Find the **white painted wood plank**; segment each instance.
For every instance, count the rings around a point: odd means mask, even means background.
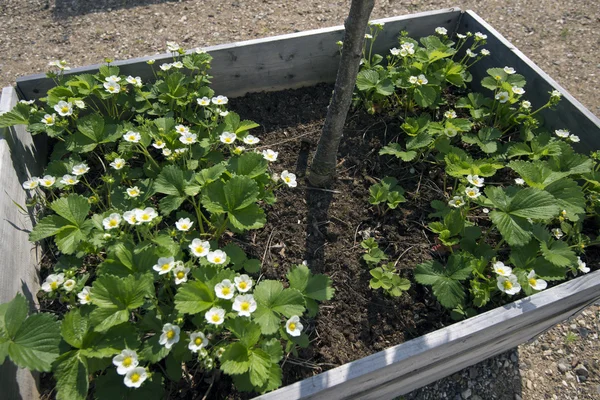
[[[549,92],[555,89],[563,93],[563,98],[555,110],[544,110],[540,113],[544,118],[546,127],[551,131],[558,129],[567,129],[580,137],[581,142],[575,146],[579,151],[586,153],[593,149],[600,149],[600,120],[553,79],[498,32],[473,11],[467,10],[459,22],[458,32],[481,32],[488,35],[486,48],[491,51],[491,55],[486,57],[474,66],[472,86],[488,96],[492,92],[480,86],[480,82],[483,77],[487,76],[486,72],[487,68],[510,66],[525,77],[527,81],[525,98],[531,101],[534,107],[539,107],[546,103],[549,97]]]
[[[404,394],[492,356],[508,350],[536,336],[561,321],[580,311],[583,307],[600,298],[600,270],[521,300],[458,323],[372,355],[258,397],[262,400],[289,399],[386,399]]]
[[[214,77],[211,86],[217,93],[233,97],[240,96],[250,92],[271,91],[309,86],[324,82],[330,83],[334,82],[339,60],[339,49],[335,42],[343,38],[343,26],[332,27],[291,34],[214,46],[204,49],[214,57],[211,73]],[[446,9],[378,20],[386,24],[376,43],[375,51],[387,52],[390,47],[398,46],[397,38],[400,31],[405,30],[411,35],[417,37],[432,34],[437,26],[446,27],[450,32],[455,30],[461,13],[459,8]],[[152,69],[145,61],[155,59],[154,69],[164,62],[171,62],[172,58],[168,53],[122,61],[112,63],[121,68],[121,73],[139,76],[144,80],[153,79]],[[40,74],[17,79],[17,86],[23,98],[32,99],[41,97],[54,85],[53,81]],[[97,72],[99,65],[71,69],[67,75]]]
[[[26,194],[21,185],[30,175],[39,173],[39,162],[45,162],[45,152],[40,158],[36,157],[36,149],[31,136],[22,125],[9,129],[0,129],[0,187],[3,193],[0,197],[0,253],[2,257],[0,264],[0,303],[11,301],[18,292],[23,293],[32,305],[37,305],[36,293],[39,289],[38,267],[39,263],[39,253],[37,247],[29,242],[28,233],[32,228],[31,218],[16,206],[13,201],[24,207],[26,200]],[[2,391],[1,398],[12,399],[37,399],[39,395],[37,388],[37,374],[18,368],[8,360],[0,368],[0,387]],[[16,91],[11,86],[3,89],[0,98],[0,112],[9,111],[18,101]]]

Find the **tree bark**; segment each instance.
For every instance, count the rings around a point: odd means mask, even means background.
[[[345,31],[341,57],[339,65],[333,94],[316,152],[313,158],[308,178],[309,182],[314,186],[322,187],[329,183],[335,174],[338,148],[341,140],[346,117],[352,100],[352,96],[359,68],[366,31],[370,15],[374,6],[374,0],[352,0],[348,17],[345,22]]]

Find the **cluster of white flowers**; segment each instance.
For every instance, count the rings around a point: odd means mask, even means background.
[[[126,77],[126,81],[136,87],[141,88],[143,84],[141,79],[139,76],[135,77],[131,76]]]
[[[22,184],[23,188],[27,190],[33,190],[39,186],[49,188],[53,186],[56,182],[56,178],[50,175],[46,175],[41,178],[37,177],[31,177]],[[75,176],[69,174],[65,174],[60,181],[61,184],[68,186],[76,185],[79,181],[77,177],[83,175],[90,169],[86,164],[82,163],[74,166],[71,173]]]
[[[62,71],[67,71],[71,69],[67,64],[68,63],[64,60],[55,60],[48,63],[48,66],[53,67],[55,67]]]
[[[486,40],[488,36],[480,32],[477,32],[473,35],[475,36],[475,40],[478,41]]]
[[[124,384],[128,387],[135,388],[139,388],[142,384],[149,376],[146,369],[143,367],[139,367],[139,361],[137,353],[134,350],[124,349],[121,353],[115,356],[112,361],[117,368],[117,373],[120,375],[124,375]]]
[[[512,274],[512,268],[505,266],[503,262],[498,261],[493,264],[494,271],[497,275],[497,285],[498,289],[505,293],[509,295],[513,295],[519,293],[521,289],[521,286],[518,281],[516,275]]]
[[[393,48],[389,51],[392,55],[397,56],[399,55],[403,57],[406,57],[415,53],[414,44],[409,42],[401,44],[401,49]]]
[[[574,143],[576,143],[580,142],[580,138],[576,135],[571,134],[568,130],[562,129],[557,129],[559,130],[555,130],[555,135],[561,138],[567,139],[568,140]]]
[[[435,32],[440,35],[444,35],[443,36],[447,35],[447,29],[443,27],[437,27],[436,29],[435,27]]]
[[[159,66],[160,69],[164,71],[167,71],[171,69],[172,68],[180,69],[184,67],[183,63],[180,61],[176,61],[178,62],[168,63],[164,63]]]
[[[127,211],[123,214],[122,218],[131,225],[140,225],[144,223],[149,223],[159,215],[153,207],[148,207],[144,209],[136,208],[132,210]],[[135,186],[134,189],[138,189]],[[110,215],[115,215],[114,213]]]
[[[121,87],[119,83],[117,82],[120,82],[121,78],[115,75],[111,75],[113,76],[106,77],[105,80],[106,81],[103,85],[106,91],[109,93],[115,94],[120,92],[121,91]]]
[[[414,85],[420,86],[422,85],[426,85],[428,82],[427,78],[422,74],[421,74],[417,76],[410,76],[409,78],[409,82]]]
[[[70,292],[75,288],[76,284],[75,280],[71,279],[65,280],[64,272],[57,274],[51,274],[46,278],[41,287],[44,292],[50,293],[58,290],[61,286],[66,292]]]

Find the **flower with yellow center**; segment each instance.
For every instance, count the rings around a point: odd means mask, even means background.
[[[146,208],[142,210],[140,209],[136,209],[135,214],[136,219],[141,222],[144,223],[150,222],[155,218],[159,215],[158,214],[155,209],[151,207]]]
[[[492,265],[495,273],[501,276],[507,277],[511,275],[512,273],[512,268],[507,266],[502,262],[501,261],[497,261]]]
[[[219,265],[225,263],[227,258],[227,254],[224,251],[220,250],[216,250],[214,251],[209,252],[206,256],[208,261],[213,264]]]
[[[471,199],[475,199],[481,195],[478,188],[476,187],[467,187],[465,190],[465,194]]]
[[[188,349],[195,353],[197,353],[200,349],[205,348],[208,344],[208,340],[203,332],[195,332],[191,334],[190,335],[190,341],[188,345]]]
[[[41,287],[42,290],[48,293],[55,291],[62,285],[65,280],[64,277],[64,273],[60,273],[58,274],[50,274],[45,280]]]
[[[83,305],[85,304],[89,304],[91,301],[91,287],[87,286],[85,286],[82,290],[82,291],[77,294],[78,300],[79,298],[79,303]]]
[[[462,207],[465,203],[465,202],[462,196],[454,196],[448,203],[449,205],[453,207],[458,208]]]
[[[105,89],[106,92],[113,94],[119,93],[121,89],[121,87],[118,83],[114,82],[105,82],[103,85]]]
[[[127,188],[126,191],[127,195],[132,198],[134,198],[140,196],[141,192],[139,188],[137,186],[133,186],[135,187]]]
[[[175,266],[175,264],[174,257],[160,257],[157,262],[158,263],[153,266],[153,270],[158,271],[159,275],[163,275],[171,271]]]
[[[245,295],[237,295],[232,306],[232,311],[237,311],[239,316],[245,316],[250,317],[252,312],[256,311],[257,304],[252,294]]]
[[[39,180],[39,185],[46,187],[50,187],[53,186],[56,180],[57,179],[49,175],[47,175],[45,176]]]
[[[220,141],[225,144],[230,144],[234,143],[237,138],[237,137],[235,133],[224,131],[219,137]]]
[[[67,174],[65,174],[62,178],[60,182],[62,184],[67,186],[71,186],[76,184],[80,182],[79,181],[77,178],[77,177]]]
[[[54,106],[54,110],[61,116],[69,116],[73,114],[73,107],[72,103],[64,101],[60,101]]]
[[[286,323],[286,330],[288,334],[295,337],[300,336],[301,333],[303,329],[303,325],[300,323],[299,316],[295,315],[290,318]]]
[[[157,141],[156,139],[152,145],[152,146],[157,149],[163,149],[166,145],[166,143],[162,140],[158,139]]]
[[[527,277],[528,281],[529,284],[531,288],[537,291],[540,291],[546,289],[547,285],[546,281],[537,277],[535,271],[531,270]]]
[[[127,349],[123,349],[121,353],[113,357],[112,362],[117,368],[117,373],[120,375],[126,375],[130,371],[135,368],[139,365],[138,357],[137,353],[133,350]]]
[[[178,326],[168,323],[163,326],[162,333],[159,340],[159,344],[164,345],[168,349],[169,349],[180,340],[180,329]]]
[[[112,229],[117,228],[121,222],[121,218],[120,214],[116,213],[111,213],[108,217],[103,219],[103,225],[105,230],[109,230]]]
[[[127,221],[130,225],[138,225],[142,223],[138,221],[136,217],[136,211],[140,209],[133,209],[135,210],[126,211],[123,215],[123,219]]]
[[[224,96],[220,95],[216,97],[213,97],[212,99],[212,103],[218,105],[223,105],[228,103],[228,98]]]
[[[22,185],[24,189],[28,190],[32,190],[38,187],[40,178],[36,177],[31,177],[29,180],[25,181]]]
[[[212,307],[210,310],[205,313],[205,317],[206,321],[210,324],[217,325],[223,324],[225,316],[225,311],[223,308],[219,307]]]
[[[264,159],[265,159],[268,161],[272,162],[276,161],[278,156],[278,152],[276,152],[270,149],[266,149],[268,150],[263,150],[262,154]]]
[[[142,384],[148,377],[148,374],[145,368],[141,367],[137,367],[127,372],[124,378],[124,384],[128,387],[135,388],[139,388]]]
[[[109,164],[113,169],[117,170],[121,170],[126,164],[126,163],[125,159],[121,158],[116,158],[114,161]]]
[[[132,131],[128,131],[123,137],[124,140],[128,142],[134,143],[138,143],[141,139],[141,137],[140,133]]]
[[[197,135],[195,134],[190,133],[186,133],[182,135],[181,135],[179,139],[181,143],[189,145],[196,143],[197,139]]]
[[[90,168],[84,163],[76,165],[72,168],[72,174],[76,175],[77,176],[83,175],[88,172]]]
[[[505,276],[498,276],[497,281],[497,285],[498,289],[507,294],[512,296],[512,295],[516,294],[521,290],[521,286],[518,281],[515,275],[512,274],[507,277]]]
[[[199,239],[193,239],[191,245],[190,243],[189,247],[193,255],[197,257],[203,257],[208,255],[210,251],[210,243],[207,241],[203,241]]]
[[[483,187],[484,185],[484,178],[482,178],[477,175],[468,175],[467,177],[467,181],[476,187]]]
[[[177,229],[180,231],[187,232],[192,227],[193,223],[190,219],[191,218],[180,218],[175,224]]]
[[[252,287],[253,286],[253,282],[251,278],[247,275],[243,274],[239,276],[234,278],[235,285],[238,291],[242,293],[248,292]]]
[[[210,104],[210,99],[208,97],[204,97],[202,98],[197,98],[197,101],[198,105],[203,106],[209,106]]]
[[[56,120],[56,114],[54,113],[52,114],[45,114],[41,121],[43,123],[47,126],[51,126],[55,124]]]
[[[76,285],[76,281],[72,279],[67,279],[63,284],[63,288],[66,292],[70,292],[74,289]]]
[[[286,170],[284,170],[281,174],[280,176],[282,180],[287,186],[292,187],[297,187],[296,175],[292,173],[290,173]]]
[[[175,280],[175,284],[178,285],[187,281],[190,268],[186,268],[182,262],[178,261],[172,271]]]
[[[250,134],[245,137],[244,136],[243,142],[246,144],[252,145],[256,144],[260,142],[260,139]]]
[[[221,282],[215,285],[214,289],[217,297],[223,299],[230,300],[228,299],[234,298],[233,297],[235,293],[235,288],[231,281],[228,279],[226,279]]]

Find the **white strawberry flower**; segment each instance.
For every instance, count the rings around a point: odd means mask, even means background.
[[[516,178],[514,179],[515,183],[516,184],[520,186],[523,186],[525,183],[524,179],[520,178]]]
[[[398,56],[400,54],[400,50],[396,48],[392,48],[391,50],[390,48],[390,53],[395,56]]]
[[[467,37],[467,36],[463,34],[457,33],[456,36],[460,39],[466,39]]]
[[[72,174],[79,176],[83,175],[89,171],[91,169],[84,163],[76,165],[72,168]]]
[[[162,154],[166,157],[167,157],[171,156],[172,152],[173,151],[168,148],[163,148],[162,150]]]
[[[236,134],[234,133],[225,131],[225,132],[222,133],[219,138],[222,143],[227,144],[233,144],[237,138]]]
[[[498,92],[500,93],[496,94],[495,99],[497,100],[501,103],[505,103],[509,100],[509,96],[508,92],[502,91],[504,92]]]
[[[166,144],[163,140],[159,139],[158,139],[153,142],[152,146],[157,149],[163,149],[166,145]]]
[[[167,51],[172,53],[179,52],[180,46],[175,42],[171,41],[167,41],[166,43],[167,47]]]
[[[160,65],[160,69],[164,71],[167,71],[171,69],[172,65],[171,63],[162,63],[164,64]]]
[[[476,40],[483,40],[487,39],[487,35],[484,34],[480,32],[476,32],[474,35]]]
[[[190,219],[191,218],[181,218],[175,223],[177,230],[187,232],[192,227],[193,223]]]
[[[235,288],[231,281],[228,279],[226,279],[215,285],[214,289],[217,297],[219,298],[228,300],[232,298],[235,293]]]
[[[103,225],[105,230],[108,230],[116,228],[120,225],[121,221],[121,215],[118,213],[112,213],[107,217],[103,219]]]
[[[43,123],[47,126],[52,126],[55,124],[56,120],[56,114],[54,113],[52,114],[45,114],[41,121]]]
[[[81,292],[80,291],[77,295],[79,303],[83,305],[88,304],[91,302],[91,287],[89,286],[84,286],[84,287]]]
[[[409,79],[409,83],[413,84],[417,84],[418,80],[417,76],[410,76]]]
[[[155,209],[151,207],[146,208],[142,210],[140,209],[136,209],[135,214],[137,220],[141,222],[149,222],[151,221],[158,216],[158,214]]]
[[[39,185],[43,186],[44,187],[52,187],[56,181],[56,178],[52,176],[48,175],[45,175],[43,178],[39,179]]]
[[[195,353],[197,353],[200,349],[204,348],[208,345],[208,341],[209,342],[204,333],[200,332],[195,332],[191,334],[190,335],[190,341],[188,345],[188,349]]]
[[[531,107],[531,102],[527,101],[522,101],[521,106],[524,109],[530,109]]]
[[[180,154],[186,153],[185,152],[189,149],[185,148],[177,148],[179,149],[175,149],[175,153]]]
[[[133,143],[137,143],[141,140],[141,136],[140,133],[132,131],[128,131],[123,137],[125,141]]]
[[[464,198],[461,196],[455,196],[450,200],[449,200],[448,204],[453,207],[458,208],[459,208],[466,204],[465,203]]]
[[[590,272],[590,268],[586,266],[586,263],[582,261],[580,257],[577,257],[578,270],[584,273],[586,273]]]
[[[212,103],[218,105],[224,105],[228,103],[228,98],[224,96],[220,95],[212,98]]]
[[[491,53],[490,51],[486,49],[482,49],[481,51],[481,55],[485,56],[489,56]]]
[[[443,27],[437,27],[436,29],[435,27],[435,32],[440,35],[447,35],[447,29]]]
[[[467,56],[468,56],[472,58],[476,57],[477,55],[478,54],[469,49],[467,49],[466,52]]]
[[[188,278],[188,274],[190,270],[190,268],[184,266],[182,262],[180,261],[179,260],[176,267],[172,269],[172,270],[176,285],[187,282]]]
[[[22,185],[24,189],[28,190],[32,190],[38,187],[40,178],[36,177],[31,177],[29,180],[25,181]]]
[[[126,193],[129,197],[134,198],[140,196],[141,192],[142,193],[139,188],[140,187],[135,186],[126,189]]]
[[[560,92],[557,90],[553,90],[550,94],[552,99],[556,99],[557,100],[561,98],[562,96],[561,92]]]
[[[145,62],[149,65],[153,65],[154,64],[156,60],[154,59],[150,59]]]
[[[498,289],[507,294],[512,296],[512,295],[516,294],[521,290],[521,286],[518,282],[517,276],[511,274],[511,275],[507,277],[503,276],[497,276],[497,285]]]
[[[580,142],[580,138],[578,136],[571,134],[568,138],[568,140],[574,143],[576,143]]]
[[[210,99],[207,97],[203,97],[201,98],[197,98],[197,103],[201,106],[206,106],[210,105]]]
[[[263,158],[267,160],[272,162],[277,160],[278,154],[279,153],[269,149],[262,151]]]
[[[152,268],[160,274],[158,275],[162,275],[166,274],[172,270],[175,266],[175,264],[174,257],[160,257],[157,262]]]
[[[194,50],[196,54],[204,54],[206,53],[206,49],[205,51],[204,49],[199,47],[200,48],[197,48]]]
[[[286,322],[286,330],[289,335],[296,337],[300,336],[303,329],[303,326],[299,319],[299,317],[300,316],[294,315]]]
[[[453,110],[449,110],[444,113],[444,117],[448,119],[453,119],[457,117],[457,115],[455,111]]]
[[[184,125],[181,124],[176,126],[175,127],[176,132],[182,135],[186,134],[190,132],[189,127],[187,127]]]
[[[505,66],[503,69],[505,73],[511,75],[516,73],[516,71],[515,69],[511,67]]]
[[[491,211],[487,208],[483,208],[482,211],[483,213],[487,214]]]
[[[536,274],[534,270],[531,270],[527,277],[528,281],[529,284],[531,288],[537,291],[539,291],[543,290],[547,288],[547,283],[544,279],[536,278]]]
[[[428,82],[427,78],[423,74],[419,74],[417,78],[417,85],[426,85]]]
[[[64,273],[61,273],[57,274],[50,274],[45,280],[41,287],[42,290],[49,293],[50,292],[56,291],[64,282],[65,281],[64,277]]]
[[[126,79],[127,82],[135,86],[136,87],[142,87],[142,81],[140,77],[139,76],[135,77],[131,76],[128,76]]]
[[[519,87],[514,86],[510,89],[512,89],[513,93],[518,95],[522,95],[526,92],[525,91],[524,89]]]
[[[125,349],[120,352],[121,353],[113,357],[112,362],[117,368],[117,373],[120,375],[126,375],[130,371],[137,367],[139,364],[138,356],[135,350]]]
[[[195,134],[189,133],[185,133],[179,137],[180,142],[181,142],[184,144],[190,145],[196,143],[197,139],[197,135]]]
[[[222,324],[224,321],[225,314],[225,310],[223,308],[219,307],[212,307],[210,310],[205,313],[205,318],[209,324],[218,325]]]
[[[414,44],[412,43],[409,42],[401,44],[401,54],[402,56],[402,51],[403,49],[406,53],[406,55],[412,55],[415,53]]]
[[[556,239],[561,239],[564,235],[563,231],[559,228],[555,228],[551,230],[552,234],[554,235]]]
[[[370,34],[365,34],[364,37],[366,39],[371,39],[374,37]]]
[[[252,145],[257,144],[260,142],[260,139],[250,134],[245,137],[244,136],[243,142],[246,144]]]
[[[72,115],[73,112],[72,103],[64,101],[60,101],[54,106],[54,110],[61,116],[68,116]]]
[[[297,187],[296,176],[295,174],[291,173],[290,173],[286,170],[284,170],[281,174],[281,179],[287,186],[292,187]]]
[[[243,274],[239,276],[234,278],[235,285],[237,290],[241,293],[245,293],[251,290],[253,283],[252,279],[247,275]]]
[[[244,146],[236,146],[232,151],[233,154],[238,155],[242,154],[246,149]]]
[[[182,62],[180,61],[176,61],[178,62],[171,63],[172,67],[179,69],[183,68],[184,66]]]
[[[512,274],[512,268],[507,266],[502,262],[500,261],[496,261],[492,266],[494,270],[495,273],[501,276],[508,277]]]
[[[139,388],[148,377],[148,374],[145,368],[141,367],[137,367],[127,372],[124,378],[124,383],[127,387],[134,388]]]
[[[110,93],[115,94],[120,92],[121,88],[119,84],[115,82],[105,82],[103,85],[105,89],[106,92]]]
[[[480,177],[477,175],[468,175],[467,177],[467,181],[473,185],[477,187],[483,187],[485,179]]]
[[[232,306],[232,310],[238,312],[238,316],[245,316],[250,317],[252,312],[256,311],[257,304],[252,294],[245,295],[237,295]]]
[[[123,215],[123,219],[129,223],[131,225],[138,225],[142,223],[136,219],[136,211],[140,209],[133,209],[135,210],[126,211]]]
[[[60,181],[61,184],[69,186],[79,183],[78,177],[67,174],[65,174]]]
[[[111,75],[111,76],[105,78],[105,81],[111,83],[117,83],[121,81],[121,78],[115,75]]]
[[[210,243],[207,241],[203,241],[199,239],[193,239],[191,245],[190,243],[189,247],[193,255],[197,257],[203,257],[208,255],[210,251]]]
[[[63,288],[66,292],[70,292],[74,289],[76,285],[76,281],[72,279],[67,279],[63,284]]]
[[[554,131],[555,135],[561,138],[567,138],[571,135],[570,134],[569,130],[563,129],[559,129]]]
[[[478,198],[481,194],[479,191],[478,187],[468,187],[464,190],[468,198],[474,199]]]
[[[126,164],[126,163],[125,159],[121,158],[116,158],[114,161],[109,164],[113,169],[117,170],[121,170]]]
[[[168,350],[175,344],[179,342],[180,338],[180,330],[179,326],[168,323],[166,323],[163,327],[161,335],[159,339],[159,344],[164,345]]]

